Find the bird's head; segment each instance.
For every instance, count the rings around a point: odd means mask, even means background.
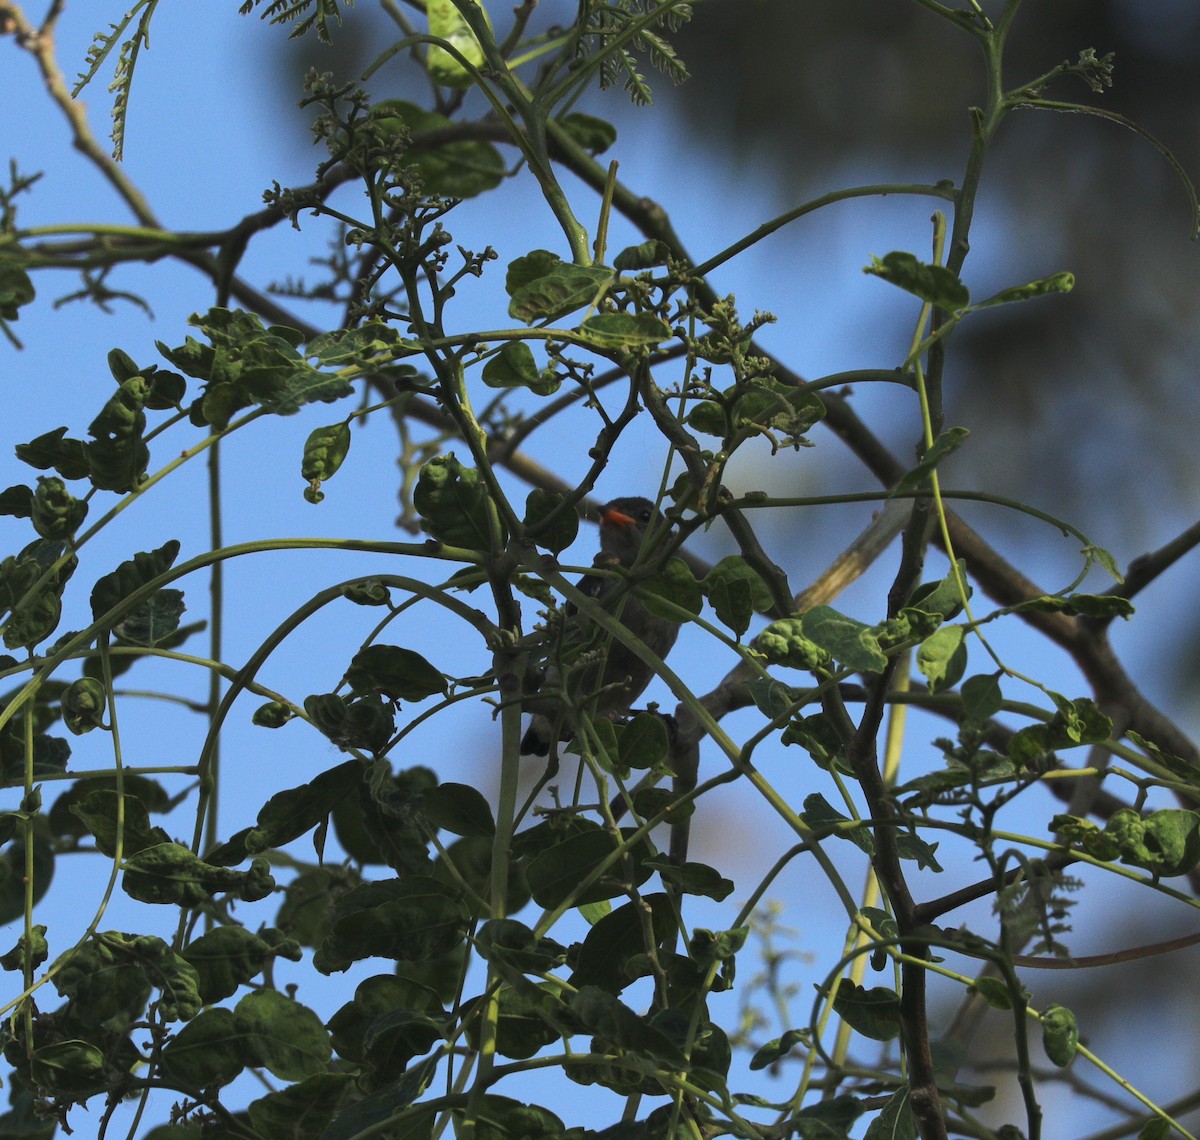
[[[599,509],[601,554],[627,567],[632,567],[647,531],[667,526],[665,519],[650,500],[642,497],[622,497],[611,501]]]

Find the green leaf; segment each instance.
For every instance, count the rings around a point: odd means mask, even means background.
[[[658,344],[670,338],[673,334],[669,326],[658,317],[651,313],[612,312],[600,314],[587,318],[578,329],[580,337],[591,346],[610,351],[629,351]]]
[[[964,675],[967,663],[967,652],[965,642],[965,628],[960,625],[948,625],[940,628],[922,642],[917,652],[916,661],[918,669],[927,679],[930,693],[935,694],[953,688]]]
[[[278,791],[269,798],[257,814],[256,827],[247,834],[245,842],[248,853],[256,853],[281,847],[325,822],[341,801],[353,792],[362,779],[362,770],[358,761],[347,761],[319,774],[306,784]]]
[[[493,388],[527,388],[541,396],[552,395],[559,387],[561,382],[553,370],[539,371],[531,349],[524,341],[508,341],[484,364],[481,375],[484,384]]]
[[[569,980],[571,987],[598,986],[615,995],[634,982],[638,974],[627,969],[627,963],[646,952],[646,908],[650,913],[650,923],[655,946],[674,936],[676,929],[675,912],[667,895],[657,892],[642,895],[637,903],[626,903],[596,920],[578,950],[573,962],[574,968]]]
[[[647,861],[647,865],[658,872],[664,883],[669,884],[681,893],[709,897],[721,902],[736,888],[734,882],[720,874],[715,868],[698,862],[672,863],[660,856]]]
[[[1013,999],[1007,983],[1001,978],[988,975],[979,975],[968,988],[968,992],[978,994],[992,1008],[1004,1011],[1010,1010],[1013,1006]]]
[[[673,255],[670,247],[663,240],[651,239],[637,245],[628,247],[621,251],[613,261],[613,266],[618,272],[627,273],[667,265]]]
[[[437,137],[454,123],[442,114],[427,110],[405,100],[387,99],[373,105],[370,114],[370,121],[385,140],[406,131],[409,136],[409,144],[400,157],[400,165],[415,169],[425,194],[462,199],[472,198],[493,189],[502,182],[507,172],[504,156],[491,143],[481,140],[426,141],[425,136]]]
[[[526,871],[529,888],[535,901],[544,908],[554,908],[567,903],[574,906],[619,897],[628,891],[630,882],[639,887],[651,874],[650,868],[644,865],[645,844],[634,845],[624,857],[611,858],[620,845],[616,836],[598,827],[579,831],[544,849],[529,862]],[[581,889],[581,884],[601,863],[609,865],[588,887]],[[622,835],[631,834],[630,829],[622,829]]]
[[[68,492],[62,480],[56,477],[38,477],[36,490],[29,501],[29,512],[34,528],[42,538],[52,540],[70,538],[87,517],[88,509],[87,501],[80,501]]]
[[[253,1065],[264,1067],[281,1080],[298,1081],[323,1071],[332,1054],[328,1033],[317,1014],[276,990],[266,989],[245,995],[233,1010],[235,1029],[240,1036],[240,1048]]]
[[[605,120],[579,112],[574,112],[563,116],[557,120],[573,141],[594,156],[605,152],[616,142],[618,132],[615,126]]]
[[[835,1010],[855,1031],[873,1040],[890,1041],[899,1036],[901,1030],[899,997],[894,990],[883,987],[877,987],[869,990],[843,978],[839,983],[834,1003]]]
[[[969,291],[957,276],[944,266],[922,263],[913,254],[901,251],[893,251],[880,259],[873,256],[871,265],[864,268],[864,273],[877,276],[948,312],[955,312],[966,307],[970,300]]]
[[[70,732],[76,735],[81,735],[103,725],[103,719],[106,708],[105,689],[103,683],[94,678],[81,678],[72,683],[64,692],[61,699],[61,706],[64,723]]]
[[[1073,1012],[1057,1003],[1052,1003],[1043,1010],[1041,1017],[1043,1032],[1043,1047],[1047,1056],[1053,1064],[1061,1068],[1065,1067],[1071,1063],[1077,1050],[1079,1037],[1077,1024]]]
[[[114,1018],[127,1022],[142,1017],[152,987],[161,990],[159,1007],[166,1021],[193,1019],[205,1004],[200,997],[196,970],[163,940],[151,935],[142,936],[109,931],[96,934],[58,962],[53,984],[60,994],[73,1000],[74,1007],[89,1024],[97,1025]]]
[[[174,562],[180,550],[180,542],[172,539],[153,551],[136,553],[132,559],[121,563],[116,570],[100,578],[93,588],[90,598],[93,617],[97,620],[119,605],[138,590],[166,572]]]
[[[537,545],[557,555],[572,544],[578,535],[579,517],[574,509],[557,509],[565,500],[565,496],[534,487],[527,496],[524,526],[537,532],[533,538]],[[553,524],[545,526],[547,518],[557,510]]]
[[[1007,288],[976,304],[975,308],[980,309],[992,306],[1023,301],[1050,294],[1070,292],[1074,288],[1075,278],[1071,272],[1060,272],[1045,278],[1035,280],[1024,285]]]
[[[360,695],[383,693],[389,700],[415,702],[437,694],[444,694],[448,689],[448,683],[444,675],[421,655],[412,650],[392,645],[374,644],[357,651],[344,676],[354,692]]]
[[[810,1034],[807,1029],[790,1029],[779,1037],[768,1042],[759,1048],[752,1057],[749,1065],[750,1071],[758,1071],[769,1067],[785,1057],[798,1045],[809,1046]]]
[[[19,308],[33,301],[36,294],[31,280],[26,272],[9,257],[0,257],[0,321],[16,321],[19,317]]]
[[[413,875],[407,878],[364,883],[338,897],[330,917],[329,931],[313,960],[318,971],[327,974],[346,970],[354,963],[374,956],[411,963],[446,957],[463,943],[470,916],[458,890],[427,876]]]
[[[869,1124],[863,1140],[917,1140],[918,1134],[911,1106],[911,1090],[905,1085],[895,1091],[878,1116]]]
[[[214,928],[188,944],[182,951],[182,956],[195,971],[198,979],[198,993],[205,1004],[213,1004],[233,995],[242,986],[261,973],[266,965],[279,957],[299,962],[301,955],[300,944],[294,940],[281,938],[276,931],[271,938],[256,935],[242,926],[226,925]]]
[[[64,479],[73,480],[87,478],[90,472],[85,443],[80,440],[66,438],[67,427],[61,427],[37,437],[28,443],[16,445],[15,452],[18,459],[37,469],[55,469]]]
[[[327,1126],[352,1091],[354,1082],[350,1073],[317,1073],[291,1086],[269,1093],[249,1103],[246,1110],[257,1135],[284,1139],[324,1135]],[[152,1135],[146,1140],[157,1140]]]
[[[474,786],[452,782],[443,782],[425,792],[421,801],[421,811],[433,826],[460,836],[478,836],[491,837],[495,832],[495,823],[490,805],[482,793]]]
[[[860,824],[852,827],[843,829],[840,824],[857,822],[838,811],[820,793],[812,793],[804,799],[804,810],[800,816],[813,830],[818,840],[830,834],[849,841],[853,843],[868,855],[874,855],[874,839],[870,831]]]
[[[808,671],[822,667],[830,661],[830,653],[814,640],[806,635],[804,617],[792,617],[777,620],[768,625],[754,640],[753,647],[763,654],[769,663]],[[790,690],[787,690],[785,703],[775,710],[759,707],[768,715],[774,717],[792,704]]]
[[[687,1069],[688,1062],[681,1050],[666,1036],[609,992],[596,986],[583,986],[569,998],[571,1011],[587,1029],[607,1045],[660,1061],[673,1069]]]
[[[698,615],[703,607],[703,595],[701,586],[688,565],[678,558],[671,558],[658,574],[638,584],[638,593],[651,613],[675,621],[679,621],[679,614],[674,609],[657,604],[657,600],[661,599],[694,615]]]
[[[957,572],[953,569],[940,581],[923,583],[914,590],[904,609],[912,609],[928,614],[940,616],[944,620],[953,620],[963,609],[964,588],[966,600],[970,600],[973,592],[966,576],[964,559],[958,559],[956,563]]]
[[[960,691],[963,703],[963,714],[965,719],[980,723],[987,721],[1001,710],[1003,703],[1003,695],[999,682],[1000,672],[989,674],[978,674],[969,678],[963,682]]]
[[[269,864],[263,859],[255,859],[248,872],[239,872],[213,866],[197,858],[188,848],[174,842],[163,842],[142,849],[126,859],[122,888],[132,899],[152,904],[193,906],[209,900],[215,892],[228,893],[249,903],[264,898],[274,890],[275,884],[268,871]]]
[[[487,551],[491,546],[491,531],[488,520],[491,516],[490,493],[476,470],[463,467],[452,453],[429,460],[421,469],[413,496],[413,502],[421,518],[422,529],[447,545]]]
[[[1169,877],[1190,873],[1200,862],[1200,814],[1186,809],[1163,809],[1151,812],[1143,818],[1132,808],[1120,808],[1115,811],[1106,823],[1105,832],[1117,845],[1122,862],[1142,868],[1155,874]]]
[[[99,850],[110,857],[115,856],[118,832],[117,819],[117,795],[115,787],[99,787],[90,782],[83,785],[86,790],[83,794],[68,801],[67,808],[72,816],[78,819],[88,834],[92,835]],[[127,791],[123,797],[123,851],[126,857],[146,848],[169,841],[169,835],[162,829],[150,824],[148,808],[143,800]]]
[[[150,457],[149,450],[143,438],[146,425],[144,406],[151,393],[150,383],[139,374],[122,383],[89,427],[89,433],[93,438],[85,447],[91,482],[99,489],[125,493],[136,489],[144,480]]]
[[[545,250],[536,250],[515,260],[509,266],[506,279],[506,289],[510,298],[509,315],[528,324],[540,320],[553,320],[593,302],[614,278],[612,270],[602,267],[577,265],[563,262],[557,255]]]
[[[934,469],[949,455],[959,448],[971,434],[966,428],[953,427],[943,431],[923,454],[917,464],[904,475],[896,485],[895,490],[902,493],[912,492],[920,489]]]
[[[871,627],[846,616],[827,606],[817,606],[805,613],[801,620],[804,635],[823,649],[844,666],[856,672],[882,673],[887,664],[887,659],[879,648],[878,639]]]
[[[234,1013],[227,1008],[215,1007],[204,1011],[167,1042],[160,1055],[165,1078],[185,1088],[217,1088],[230,1083],[237,1078],[248,1063],[241,1051],[241,1035],[235,1023]]]
[[[740,555],[730,555],[720,560],[702,580],[702,588],[719,619],[740,638],[747,630],[753,613],[768,611],[775,603],[769,588],[758,573]]]
[[[258,405],[275,414],[290,415],[312,401],[331,402],[354,392],[346,378],[319,371],[308,364],[297,347],[303,343],[303,333],[285,326],[265,326],[256,315],[215,307],[202,316],[195,313],[188,322],[202,330],[212,343],[205,344],[188,337],[183,345],[173,349],[158,341],[158,350],[182,372],[206,381],[204,394],[192,409],[193,422],[224,429],[234,414],[245,406]]]
[[[65,1099],[86,1099],[105,1088],[109,1081],[104,1055],[99,1048],[84,1040],[69,1039],[35,1048],[28,1056],[29,1071],[37,1087],[44,1090],[52,1090],[56,1095]]]
[[[301,467],[301,476],[310,484],[305,492],[306,499],[314,504],[322,501],[324,496],[320,489],[320,484],[335,474],[347,456],[351,443],[351,432],[347,422],[342,421],[335,424],[314,429],[309,435],[304,446]]]
[[[180,619],[186,610],[183,591],[171,588],[164,588],[157,591],[130,612],[113,626],[113,631],[122,643],[143,646],[156,646],[164,643],[174,636],[180,625]]]
[[[652,713],[642,712],[635,715],[621,731],[618,741],[618,753],[620,766],[623,771],[634,770],[658,770],[667,758],[670,744],[668,731],[661,717]]]
[[[1049,595],[1026,600],[1012,607],[1013,613],[1036,612],[1058,612],[1100,620],[1105,620],[1117,617],[1128,619],[1134,614],[1134,606],[1125,598],[1113,595],[1074,594],[1065,596]]]
[[[485,58],[483,50],[473,30],[453,0],[428,0],[426,6],[430,35],[446,41],[474,68],[482,67]],[[468,88],[473,81],[472,73],[457,56],[438,45],[430,44],[427,53],[427,65],[430,76],[439,84],[456,88]],[[486,10],[473,0],[459,0],[460,3],[477,9],[490,30],[491,25]]]

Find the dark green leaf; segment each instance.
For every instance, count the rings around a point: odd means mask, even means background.
[[[545,521],[564,502],[564,496],[535,487],[527,496],[524,526],[536,531],[534,539],[537,545],[546,549],[557,555],[572,544],[577,536],[579,527],[579,517],[574,509],[569,508],[558,511],[552,524],[545,525]]]
[[[1023,285],[1004,289],[976,305],[977,309],[1004,304],[1023,301],[1053,293],[1066,293],[1073,289],[1075,281],[1074,275],[1069,272],[1060,272],[1045,278],[1036,280]]]
[[[669,734],[662,718],[652,713],[643,712],[635,715],[621,730],[618,741],[618,755],[621,769],[655,770],[665,763],[669,750]]]
[[[80,501],[68,492],[62,480],[56,477],[38,477],[37,486],[30,502],[30,516],[36,531],[44,539],[63,539],[71,537],[87,517],[88,509],[86,501]]]
[[[320,483],[332,477],[341,466],[348,453],[351,442],[351,433],[348,423],[342,421],[335,424],[314,429],[305,442],[302,458],[301,475],[309,484],[304,495],[309,502],[319,503],[324,497],[320,489]]]
[[[35,289],[27,273],[9,258],[0,258],[0,320],[7,321],[17,320],[19,316],[18,308],[33,301],[35,297]]]
[[[143,646],[159,646],[174,636],[179,627],[181,617],[186,610],[183,591],[165,587],[157,591],[131,611],[113,627],[113,631],[122,643]]]
[[[721,559],[703,579],[702,587],[719,619],[739,637],[748,629],[752,615],[756,612],[765,612],[775,604],[769,588],[758,573],[740,555],[731,555]]]
[[[978,674],[969,678],[963,682],[960,690],[963,703],[963,718],[983,724],[1002,709],[1003,697],[998,672],[990,674]]]
[[[1128,599],[1113,595],[1074,594],[1065,596],[1049,595],[1026,600],[1012,607],[1013,612],[1058,612],[1100,620],[1105,620],[1117,617],[1129,619],[1135,611]]]
[[[864,1140],[918,1140],[918,1134],[911,1106],[911,1091],[906,1084],[895,1091],[878,1116],[870,1124],[864,1136]]]
[[[346,672],[346,680],[356,694],[383,693],[389,700],[415,702],[447,691],[448,683],[445,677],[422,656],[415,651],[392,645],[374,644],[357,651]]]
[[[603,267],[577,265],[563,262],[557,255],[544,250],[535,250],[511,263],[507,272],[506,289],[511,299],[509,307],[509,315],[530,324],[538,320],[553,320],[593,302],[613,279],[613,271]]]
[[[138,552],[131,560],[121,563],[116,570],[100,578],[96,583],[91,593],[91,605],[93,617],[98,619],[119,605],[138,590],[166,572],[178,556],[180,545],[177,540],[170,540],[158,549],[148,552]]]
[[[298,1081],[322,1071],[332,1055],[328,1032],[314,1012],[276,990],[265,989],[245,995],[234,1008],[234,1027],[240,1037],[240,1049],[253,1065],[264,1067],[281,1080]]]
[[[263,968],[277,957],[298,961],[301,954],[299,943],[274,937],[268,939],[255,934],[243,927],[232,925],[218,926],[190,943],[182,950],[182,957],[196,970],[199,994],[205,1004],[213,1004],[233,995],[241,987],[262,972]]]
[[[64,724],[74,735],[80,735],[102,726],[106,705],[104,684],[93,678],[81,678],[71,684],[63,694],[61,700],[61,706]]]
[[[757,1050],[748,1065],[751,1071],[757,1071],[767,1068],[788,1055],[795,1046],[800,1045],[807,1047],[811,1035],[807,1029],[793,1029],[787,1031],[780,1037],[768,1042]]]
[[[460,464],[454,453],[430,459],[421,469],[413,496],[413,502],[421,518],[422,528],[435,538],[449,545],[477,550],[491,549],[491,532],[489,521],[491,516],[490,493],[477,472]]]
[[[1052,1003],[1043,1010],[1041,1018],[1043,1030],[1043,1047],[1047,1056],[1053,1064],[1061,1068],[1068,1066],[1074,1058],[1078,1045],[1079,1036],[1075,1017],[1070,1010],[1056,1003]]]
[[[956,275],[943,266],[923,263],[910,253],[894,250],[881,259],[873,257],[871,265],[864,268],[864,272],[881,278],[948,312],[958,311],[966,307],[970,300],[969,291]]]
[[[916,491],[922,487],[933,470],[949,455],[959,448],[971,434],[966,428],[952,427],[942,432],[920,458],[917,464],[904,475],[896,485],[895,490],[902,493]]]
[[[601,349],[611,351],[626,351],[658,344],[670,338],[672,334],[670,327],[658,317],[650,313],[611,312],[600,314],[587,318],[578,329],[580,337],[589,344]]]
[[[257,1135],[290,1140],[323,1135],[326,1127],[353,1089],[354,1079],[349,1073],[317,1073],[291,1086],[272,1092],[253,1101],[246,1108]]]
[[[879,649],[878,640],[871,628],[826,606],[817,606],[803,614],[802,625],[804,635],[825,650],[836,660],[846,667],[856,672],[880,673],[886,668],[887,659]]]
[[[895,991],[882,987],[878,987],[868,990],[844,978],[839,982],[834,1004],[835,1011],[856,1031],[872,1040],[889,1041],[899,1036],[901,1030],[899,998]]]
[[[869,830],[861,825],[843,828],[839,825],[853,823],[852,819],[837,811],[820,793],[812,793],[804,799],[804,810],[800,815],[813,830],[818,840],[830,834],[851,841],[868,855],[873,855],[875,849],[873,836]]]
[[[672,608],[657,604],[657,599],[662,599],[692,614],[699,614],[703,606],[703,596],[701,585],[685,562],[677,558],[671,558],[659,573],[639,584],[638,591],[650,612],[675,621],[679,620],[679,613]]]
[[[231,1010],[215,1006],[202,1012],[166,1043],[161,1055],[163,1073],[166,1078],[184,1088],[217,1088],[233,1081],[249,1063],[242,1051],[242,1039]]]
[[[470,916],[458,890],[427,876],[414,875],[407,878],[361,884],[338,898],[331,916],[329,933],[314,958],[314,965],[323,973],[342,972],[355,962],[376,956],[401,961],[420,961],[447,956],[463,942]]]
[[[614,267],[618,272],[633,272],[667,265],[672,256],[672,251],[666,243],[656,239],[651,239],[638,245],[624,248],[613,261]]]
[[[676,930],[675,912],[667,895],[660,893],[642,894],[638,903],[626,903],[596,921],[582,943],[575,958],[573,972],[569,980],[571,987],[598,986],[616,995],[636,979],[639,973],[627,969],[627,963],[646,953],[645,909],[649,907],[653,937],[657,946],[673,936]]]
[[[643,845],[635,845],[628,854],[614,859],[610,858],[619,846],[617,838],[607,831],[597,828],[578,832],[546,849],[533,858],[526,869],[529,888],[538,904],[549,909],[568,903],[574,906],[618,897],[628,891],[630,882],[639,887],[652,872],[642,864]],[[605,861],[609,866],[589,886],[581,890],[581,883]]]
[[[574,112],[561,117],[558,121],[574,141],[594,156],[606,152],[617,139],[617,130],[613,125],[602,119],[584,113]]]
[[[61,427],[44,434],[25,444],[18,444],[15,448],[17,459],[37,469],[54,469],[66,480],[76,480],[85,478],[90,474],[85,444],[80,440],[66,438],[67,427]]]
[[[831,653],[815,640],[807,636],[804,616],[778,619],[769,625],[754,639],[754,647],[764,655],[769,663],[805,670],[812,670],[828,664]],[[789,689],[785,708],[791,706],[791,702]],[[769,715],[774,716],[783,711],[782,707]]]
[[[524,341],[508,341],[502,345],[498,352],[485,362],[481,375],[484,384],[493,388],[527,388],[539,395],[549,395],[558,389],[560,382],[553,372],[544,373],[539,370],[531,349]]]
[[[443,782],[423,793],[420,810],[435,828],[449,831],[460,836],[480,836],[489,837],[495,833],[495,824],[489,802],[478,789],[470,785],[451,782]]]
[[[916,660],[918,669],[927,679],[930,693],[939,693],[954,687],[964,674],[967,664],[967,651],[965,643],[965,628],[960,625],[947,625],[940,628],[922,642],[917,651]]]

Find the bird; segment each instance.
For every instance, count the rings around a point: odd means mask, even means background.
[[[523,703],[534,715],[521,743],[521,754],[547,756],[558,722],[560,739],[569,739],[576,727],[571,706],[586,707],[591,714],[613,720],[625,715],[653,678],[653,669],[619,639],[609,637],[572,606],[566,607],[556,660],[565,663],[589,653],[597,660],[565,673],[556,662],[549,665],[539,690],[567,689],[562,696],[528,699]],[[633,568],[647,533],[667,528],[666,520],[649,499],[629,495],[615,499],[599,509],[600,551],[593,562],[596,567]],[[665,658],[675,643],[680,624],[650,611],[616,576],[587,574],[577,583],[580,590],[597,601],[659,658]]]

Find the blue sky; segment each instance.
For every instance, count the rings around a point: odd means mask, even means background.
[[[264,187],[308,181],[318,154],[292,142],[293,121],[260,94],[264,51],[283,34],[225,4],[198,18],[188,5],[162,5],[135,83],[124,167],[168,227],[217,229],[258,208]],[[893,199],[843,205],[799,222],[718,270],[716,289],[736,295],[744,312],[767,308],[780,318],[762,341],[799,372],[811,377],[851,368],[894,367],[904,356],[916,310],[901,293],[860,272],[871,256],[899,248],[923,254],[929,247],[929,202]],[[79,435],[110,391],[106,352],[118,346],[143,364],[158,359],[153,342],[183,343],[188,315],[211,304],[211,287],[195,270],[165,262],[115,272],[108,285],[142,292],[154,315],[118,301],[111,316],[81,303],[55,309],[54,298],[77,287],[66,273],[38,276],[39,297],[15,326],[24,351],[0,343],[0,374],[11,408],[0,449],[0,485],[31,481],[34,473],[14,460],[11,445],[63,424]],[[266,419],[224,445],[225,542],[288,536],[358,536],[405,541],[396,528],[395,436],[384,421],[356,431],[350,457],[317,508],[304,501],[299,466],[302,442],[313,427],[339,419],[349,408],[317,406],[289,419]],[[693,136],[663,128],[659,111],[621,111],[616,93],[588,104],[597,113],[619,116],[621,178],[663,201],[694,257],[711,255],[794,201],[772,175],[697,147]],[[15,108],[0,131],[0,156],[45,177],[19,205],[22,227],[130,220],[111,190],[70,146],[66,125],[38,89],[31,61],[0,41],[0,106]],[[525,177],[455,211],[448,224],[457,242],[474,249],[493,243],[500,257],[483,279],[464,286],[456,319],[464,329],[506,327],[503,266],[538,246],[567,252]],[[225,658],[239,664],[292,608],[332,581],[390,567],[382,557],[289,553],[258,556],[227,568],[231,607]],[[325,741],[296,723],[275,734],[249,728],[249,701],[224,743],[223,833],[245,826],[270,792],[311,778],[340,759]],[[195,460],[146,497],[90,546],[78,577],[89,582],[133,553],[179,537],[187,558],[206,547],[205,469]],[[762,872],[761,853],[788,842],[780,823],[746,789],[734,787],[720,809],[697,825],[695,857],[719,864],[747,891]],[[343,609],[322,615],[270,663],[262,679],[295,698],[333,688],[371,620]],[[489,786],[498,736],[485,708],[464,710],[413,737],[411,762],[429,764],[444,778]],[[798,587],[814,577],[868,519],[870,507],[806,511],[771,551]],[[131,698],[123,720],[127,763],[188,763],[201,736],[196,717]],[[829,433],[816,432],[817,446],[769,462],[761,448],[732,470],[733,487],[800,494],[823,484],[829,470],[849,471]],[[305,218],[299,234],[286,224],[254,240],[241,269],[256,283],[314,274],[306,259],[324,252],[321,223]],[[826,964],[843,931],[836,900],[798,866],[778,883],[782,894],[805,898],[798,917],[799,944]],[[970,270],[982,284],[1007,284],[1018,269],[1034,276],[1069,267],[1013,257],[1006,237],[1011,222],[990,202],[981,211]],[[53,951],[64,949],[90,919],[104,867],[64,867],[48,901]],[[1006,660],[1072,696],[1084,691],[1068,660],[1008,622],[992,634]],[[653,432],[639,429],[622,442],[597,491],[602,499],[654,484],[666,454]],[[457,631],[419,619],[403,627],[403,639],[445,669],[465,675],[487,667],[484,649]],[[1047,528],[1006,539],[1014,556],[1057,589],[1073,572],[1075,547]],[[531,440],[532,455],[567,478],[579,476],[593,429],[578,415],[569,430],[542,431]],[[897,446],[910,447],[918,426],[913,407],[894,391],[861,391],[856,405]],[[684,635],[672,663],[702,693],[730,666],[699,636]],[[69,77],[81,64],[94,27],[116,15],[69,9],[59,32],[60,58]],[[1114,948],[1098,890],[1078,907],[1078,953]],[[1152,617],[1115,635],[1156,685],[1152,657],[1167,620]],[[852,589],[838,605],[872,622],[893,569],[889,560]],[[202,696],[204,675],[175,666],[138,666],[137,685]],[[956,176],[955,170],[831,170],[829,185]],[[350,994],[350,981],[338,977],[317,995],[307,973],[299,996],[329,1013]],[[778,757],[779,783],[799,801],[814,785],[795,756]],[[100,928],[141,929],[144,913],[117,893]],[[1126,1075],[1156,1094],[1162,1060],[1123,1054]],[[97,734],[76,741],[75,768],[104,768],[107,742]],[[927,742],[936,732],[914,717],[911,758],[918,769],[937,762]],[[104,138],[108,101],[102,77],[84,93],[94,128]],[[1092,536],[1125,560],[1137,553],[1115,519],[1110,533]],[[1045,801],[1007,826],[1043,835],[1049,813]],[[28,542],[24,523],[0,518],[6,553]],[[206,582],[188,583],[189,620],[204,615]],[[580,217],[592,219],[598,206],[589,190],[569,185]],[[194,440],[186,430],[169,436],[151,469]],[[590,563],[594,533],[587,529],[564,561]],[[334,325],[340,315],[326,306],[299,307],[303,320]],[[191,836],[186,805],[165,821],[172,833]],[[728,537],[715,534],[699,546],[711,558],[729,551]],[[610,249],[639,239],[627,226],[615,223]],[[870,490],[866,474],[844,476],[841,489]],[[1147,594],[1156,603],[1179,584],[1165,581]],[[74,622],[86,612],[86,590],[76,590]],[[968,882],[974,869],[958,865],[947,877]],[[826,967],[801,978],[807,995]],[[1174,520],[1164,519],[1155,541],[1172,535]]]

